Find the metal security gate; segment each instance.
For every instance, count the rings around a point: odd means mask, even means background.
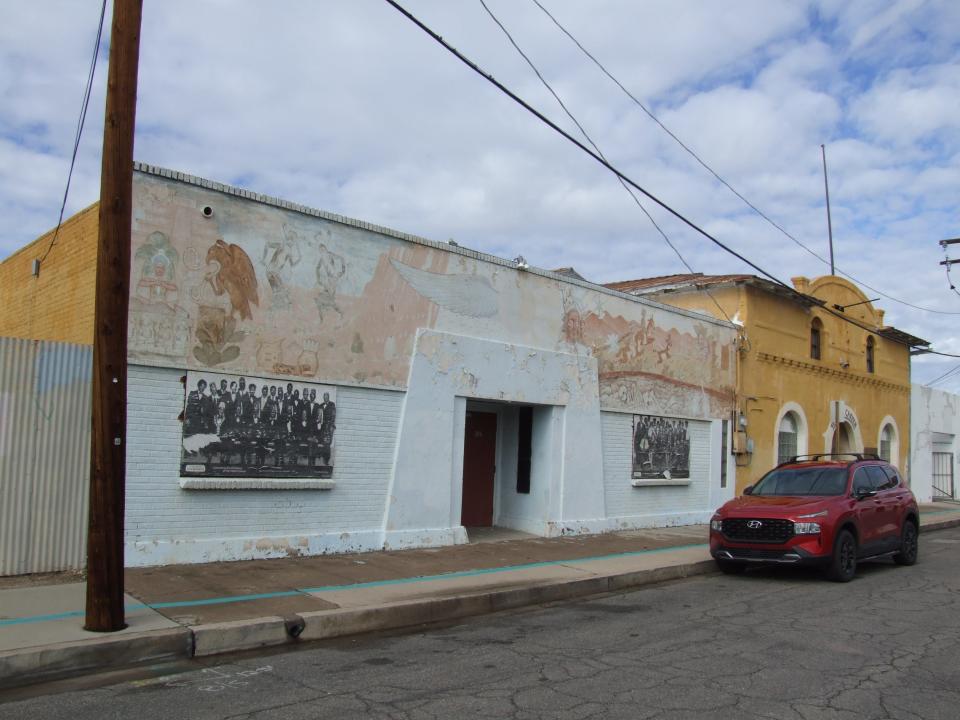
[[[954,462],[953,453],[947,452],[933,452],[933,499],[954,499]]]

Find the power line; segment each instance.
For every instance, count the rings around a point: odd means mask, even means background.
[[[576,126],[601,158],[607,159],[596,143],[553,88],[530,58],[520,47],[512,35],[489,7],[484,0],[478,0],[483,8],[504,34],[516,51],[526,62],[544,86],[554,98],[568,117]],[[666,243],[675,254],[686,269],[691,273],[696,272],[683,256],[661,227],[641,202],[633,190],[618,175],[617,180],[653,225]],[[731,318],[712,294],[707,290],[708,295],[728,322],[732,322]]]
[[[77,126],[65,190],[59,214],[58,222],[51,241],[43,255],[39,260],[40,266],[46,259],[57,240],[62,224],[73,172],[91,95],[103,29],[107,0],[103,0],[100,15],[96,37]]]
[[[665,132],[718,181],[763,219],[793,242],[826,265],[831,266],[829,261],[807,246],[770,217],[736,189],[722,177],[658,118],[605,67],[593,54],[589,52],[569,30],[565,27],[537,0],[532,0],[563,33],[612,81]],[[890,300],[915,309],[936,314],[953,315],[960,315],[960,312],[939,310],[923,307],[895,297],[858,279],[837,267],[836,271],[858,284]]]
[[[956,354],[948,353],[937,351],[930,349],[924,349],[921,354],[929,354],[941,356],[946,357],[956,358],[960,358],[960,354]]]
[[[937,383],[960,371],[960,364],[958,364],[940,376],[924,384],[927,386],[931,387]]]
[[[805,302],[809,302],[810,298],[784,282],[724,243],[638,184],[631,178],[544,115],[484,70],[454,47],[441,36],[394,0],[384,0],[469,68],[489,82],[516,103],[600,164],[692,229],[731,255],[735,257],[792,295]],[[883,337],[879,332],[822,304],[821,310],[872,335]],[[923,351],[951,357],[960,356],[928,350]]]

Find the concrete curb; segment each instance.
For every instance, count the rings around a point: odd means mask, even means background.
[[[951,518],[953,519],[948,519],[924,523],[921,519],[920,530],[921,533],[939,530],[960,526],[960,518]]]
[[[97,637],[86,640],[8,651],[0,653],[0,689],[31,684],[113,668],[191,658],[193,651],[193,635],[189,628],[172,628],[111,636]]]
[[[137,664],[216,655],[271,646],[299,643],[450,621],[502,611],[636,588],[656,583],[715,572],[714,560],[708,559],[648,569],[612,573],[579,579],[544,582],[505,589],[480,590],[365,607],[308,612],[286,618],[276,616],[93,638],[88,640],[0,652],[0,689],[4,689]],[[960,526],[960,517],[921,523],[921,534]],[[302,634],[294,638],[287,630],[290,622],[302,621]]]
[[[194,656],[205,656],[282,644],[291,640],[286,630],[284,618],[277,616],[259,618],[194,626],[188,629],[193,633]]]

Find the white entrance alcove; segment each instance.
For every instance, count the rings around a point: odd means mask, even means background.
[[[528,508],[523,530],[546,536],[580,532],[602,526],[605,513],[603,491],[598,369],[595,358],[423,329],[417,335],[398,436],[393,474],[389,487],[383,525],[383,546],[389,548],[434,546],[466,542],[466,533],[460,523],[465,418],[468,399],[537,405],[550,415],[539,431],[538,476],[547,485],[536,508]]]

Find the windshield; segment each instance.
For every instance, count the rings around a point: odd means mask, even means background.
[[[846,489],[847,475],[846,467],[817,466],[805,468],[786,468],[773,470],[757,483],[752,492],[753,495],[779,496],[828,496],[843,495]]]

